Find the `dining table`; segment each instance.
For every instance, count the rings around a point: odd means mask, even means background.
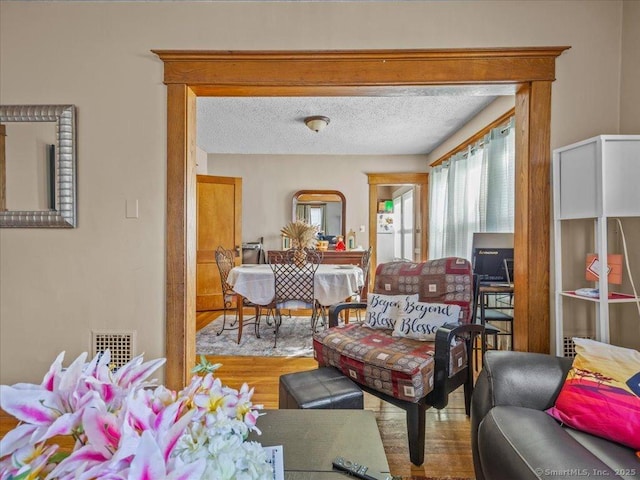
[[[243,319],[243,298],[256,305],[266,306],[272,303],[275,296],[275,278],[273,270],[269,264],[245,264],[232,268],[228,275],[227,282],[240,297],[237,302],[239,328],[242,329]],[[364,283],[364,271],[356,265],[319,264],[314,276],[314,297],[321,306],[328,306],[342,302],[351,297]]]

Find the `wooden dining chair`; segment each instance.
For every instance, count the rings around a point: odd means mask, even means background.
[[[312,331],[314,330],[318,315],[314,291],[315,274],[322,259],[321,253],[313,250],[304,249],[305,255],[300,255],[297,249],[290,249],[274,257],[270,265],[274,273],[275,293],[273,304],[276,314],[274,348],[276,347],[279,330],[282,323],[281,310],[302,309],[312,309],[311,322]]]

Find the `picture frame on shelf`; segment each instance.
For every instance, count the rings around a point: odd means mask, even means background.
[[[356,240],[356,235],[354,231],[350,230],[347,235],[346,241],[346,245],[348,250],[352,250],[356,248],[357,241]]]

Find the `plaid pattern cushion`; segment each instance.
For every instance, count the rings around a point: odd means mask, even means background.
[[[420,263],[404,262],[392,262],[379,265],[376,271],[374,292],[390,295],[413,294],[418,293],[420,302],[442,303],[460,305],[461,309],[460,323],[469,323],[472,317],[472,305],[473,293],[472,270],[470,262],[466,259],[454,257],[449,257]]]
[[[315,334],[313,339],[314,355],[320,366],[334,366],[355,381],[396,398],[417,402],[433,390],[434,361],[434,343],[404,338],[391,337],[392,330],[373,330],[358,324],[350,324],[325,330]],[[467,360],[464,343],[460,342],[453,347],[450,362],[450,371],[454,374],[466,365]]]
[[[434,370],[434,343],[390,336],[393,330],[372,330],[357,323],[331,328],[313,335],[314,355],[320,366],[333,366],[357,382],[399,399],[418,402],[432,391]],[[396,262],[379,265],[376,272],[374,292],[392,295],[418,293],[420,301],[457,304],[461,307],[461,323],[467,323],[471,320],[472,288],[471,264],[466,260],[458,258],[445,258],[422,263]],[[454,375],[468,365],[464,342],[458,342],[452,349],[450,360],[450,375]]]

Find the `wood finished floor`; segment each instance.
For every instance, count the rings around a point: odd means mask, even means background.
[[[464,411],[464,401],[461,389],[450,397],[449,407],[439,411],[434,409],[427,410],[425,462],[421,467],[414,466],[409,461],[405,414],[403,410],[384,402],[373,396],[365,394],[365,408],[374,411],[391,472],[395,476],[406,477],[451,477],[474,478],[470,441],[470,422]],[[317,363],[312,358],[238,357],[208,356],[209,360],[223,365],[216,374],[225,384],[237,389],[245,382],[256,389],[252,400],[256,404],[261,404],[268,409],[278,409],[278,379],[282,374],[312,369],[317,367]],[[4,436],[15,424],[13,418],[0,411],[0,437]],[[197,316],[197,328],[201,328],[214,319],[215,315],[204,313]]]
[[[442,410],[429,409],[426,415],[426,435],[425,462],[420,468],[411,464],[409,458],[405,414],[404,410],[382,401],[376,397],[365,393],[365,408],[374,411],[392,475],[403,477],[418,476],[474,478],[470,441],[470,422],[464,411],[464,398],[461,388],[450,396],[450,404]],[[209,360],[223,365],[216,374],[223,382],[234,388],[239,388],[244,381],[256,389],[253,398],[254,404],[261,404],[270,409],[278,408],[278,379],[282,374],[318,368],[316,361],[310,358],[254,357],[238,357],[208,356]],[[216,318],[217,314],[204,312],[198,314],[196,328],[200,329]]]
[[[374,411],[391,471],[396,476],[474,477],[470,444],[470,422],[464,411],[464,401],[462,393],[457,392],[450,397],[449,407],[439,411],[434,409],[427,410],[426,428],[427,436],[425,454],[425,463],[420,467],[413,466],[409,461],[405,414],[403,410],[380,400],[372,395],[365,394],[365,408]],[[210,361],[222,363],[217,375],[225,384],[238,389],[244,381],[256,389],[253,398],[254,403],[261,404],[270,409],[278,408],[278,379],[281,374],[318,368],[315,360],[306,358],[234,357],[209,356]]]

